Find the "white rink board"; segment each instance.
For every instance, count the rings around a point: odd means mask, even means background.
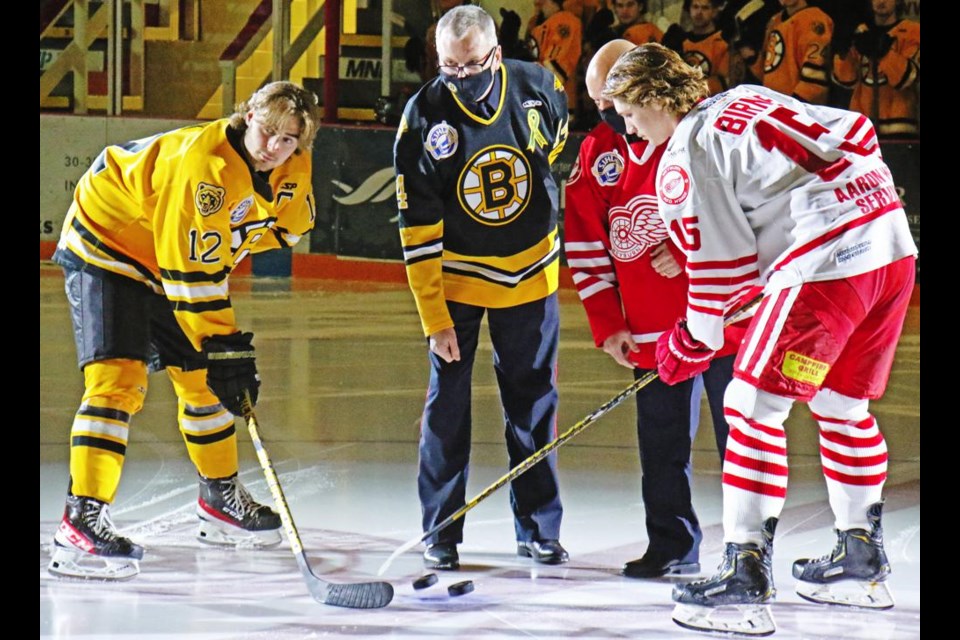
[[[196,122],[192,120],[178,120],[147,118],[125,118],[97,116],[51,115],[40,114],[40,241],[55,241],[58,237],[67,210],[71,202],[76,183],[104,147],[178,128]]]

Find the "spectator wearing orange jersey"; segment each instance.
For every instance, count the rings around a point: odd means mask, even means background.
[[[616,37],[625,39],[635,44],[641,44],[649,42],[661,42],[664,33],[654,24],[646,21],[644,17],[646,10],[646,0],[614,0],[614,11],[618,23],[613,30]]]
[[[828,57],[829,47],[833,31],[833,20],[819,8],[809,5],[807,0],[779,0],[783,10],[772,17],[767,25],[764,49],[752,64],[751,71],[755,77],[762,81],[763,86],[813,104],[826,104],[829,86]],[[744,59],[749,60],[755,52],[741,50]]]
[[[729,88],[731,59],[728,45],[717,26],[715,20],[720,8],[721,0],[684,0],[683,11],[689,18],[692,30],[685,32],[678,24],[671,25],[662,39],[662,44],[678,52],[687,64],[701,69],[708,82],[710,96]]]
[[[849,34],[839,34],[834,40],[834,56],[833,81],[839,85],[853,90],[849,108],[872,118],[881,139],[919,137],[920,24],[902,18],[903,0],[870,0],[873,19],[871,24],[861,23]]]
[[[550,70],[563,82],[567,97],[569,109],[573,109],[577,102],[577,86],[576,71],[582,49],[582,24],[579,18],[564,9],[560,0],[534,0],[534,5],[544,18],[542,23],[532,28],[529,39],[531,51],[541,65]]]

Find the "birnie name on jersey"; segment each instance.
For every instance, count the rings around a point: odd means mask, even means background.
[[[759,95],[754,94],[737,100],[724,109],[712,125],[719,130],[737,135],[745,131],[750,120],[767,111],[776,104],[774,101]]]

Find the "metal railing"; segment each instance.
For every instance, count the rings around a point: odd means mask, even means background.
[[[65,0],[49,4],[41,14],[40,29],[40,42],[67,39],[68,43],[40,74],[40,106],[68,106],[69,102],[65,99],[60,104],[52,94],[69,73],[73,75],[72,107],[73,113],[84,114],[90,109],[103,109],[111,116],[126,110],[139,110],[143,109],[144,81],[145,0],[104,0],[98,3],[87,0]],[[93,46],[99,41],[105,41],[106,95],[89,93],[90,58],[102,52]],[[72,11],[72,27],[59,27],[60,20]],[[124,5],[129,6],[129,18],[125,24]]]
[[[320,3],[294,41],[290,42],[290,0],[261,0],[244,26],[220,56],[219,62],[221,73],[222,99],[222,115],[231,115],[236,99],[236,86],[237,70],[257,49],[269,33],[273,31],[272,69],[262,79],[261,84],[272,81],[289,79],[290,72],[319,34],[325,23],[324,14],[327,3],[339,10],[340,0],[330,0]]]

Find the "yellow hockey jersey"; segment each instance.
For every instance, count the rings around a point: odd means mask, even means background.
[[[755,77],[762,80],[763,86],[813,104],[825,104],[828,97],[829,82],[827,58],[833,31],[833,20],[819,8],[808,6],[788,17],[785,10],[776,14],[768,22],[765,38],[765,50],[759,54],[751,69]]]
[[[78,259],[89,266],[140,281],[170,300],[179,324],[198,351],[204,338],[237,332],[227,279],[234,267],[248,254],[293,245],[314,226],[315,214],[311,181],[311,155],[296,153],[284,165],[268,173],[255,173],[243,156],[242,133],[229,128],[227,118],[105,148],[79,181],[56,249],[61,262],[76,263]]]

